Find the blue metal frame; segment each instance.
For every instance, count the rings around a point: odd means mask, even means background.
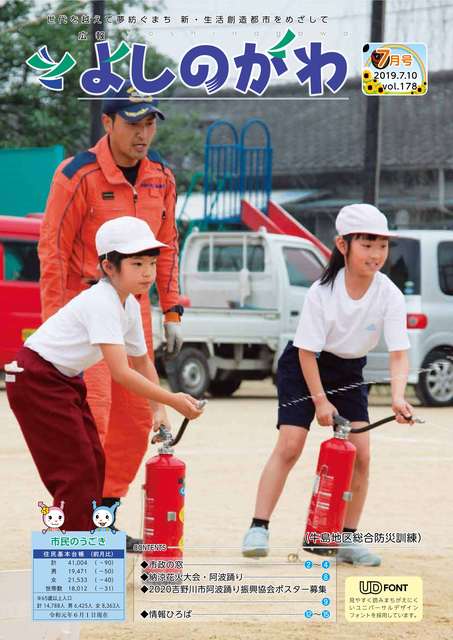
[[[241,185],[240,189],[241,193],[241,199],[245,199],[253,205],[267,214],[269,198],[270,199],[272,183],[272,150],[270,133],[266,124],[260,119],[253,118],[248,120],[242,128],[240,137],[241,157]],[[263,130],[265,138],[265,146],[246,146],[246,137],[249,131],[254,126],[258,126]]]
[[[204,216],[206,222],[238,224],[241,220],[241,200],[245,198],[261,210],[266,213],[271,192],[272,166],[272,150],[269,129],[263,121],[254,118],[247,121],[242,128],[239,139],[237,131],[231,122],[224,120],[217,121],[208,127],[205,148],[204,195]],[[265,138],[265,146],[246,146],[246,136],[251,127],[256,125],[263,129]],[[212,142],[214,132],[222,127],[230,133],[230,142],[223,144]]]
[[[221,222],[225,220],[232,221],[232,218],[240,217],[240,174],[239,144],[237,130],[231,122],[225,120],[221,120],[210,125],[207,131],[205,150],[204,195],[204,217],[209,222]],[[221,127],[229,130],[231,143],[221,144],[212,142],[213,133]]]

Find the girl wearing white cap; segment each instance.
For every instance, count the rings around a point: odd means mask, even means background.
[[[322,277],[312,285],[307,294],[294,340],[289,342],[278,362],[277,381],[279,406],[277,427],[279,431],[278,441],[261,475],[256,502],[255,515],[243,541],[242,555],[253,557],[267,556],[269,550],[269,520],[280,496],[289,472],[301,454],[314,415],[321,426],[333,425],[333,414],[339,414],[350,421],[353,427],[360,427],[369,423],[366,388],[363,384],[362,370],[366,363],[366,354],[377,345],[383,331],[390,357],[392,408],[400,423],[412,422],[412,408],[404,398],[408,369],[407,350],[410,346],[406,328],[406,313],[404,296],[388,277],[379,272],[388,257],[389,237],[396,234],[389,232],[386,217],[375,207],[368,204],[353,204],[341,209],[336,219],[337,236],[330,261]],[[369,432],[360,434],[351,434],[349,438],[357,450],[352,486],[353,497],[348,507],[344,531],[355,533],[367,494],[370,451]],[[373,566],[380,565],[380,558],[365,547],[355,544],[344,544],[338,550],[337,561]],[[349,386],[356,385],[351,389],[326,395],[327,391]],[[299,402],[292,402],[306,396],[312,398]]]
[[[141,219],[125,216],[106,221],[96,232],[96,247],[104,277],[97,284],[79,294],[46,321],[26,341],[17,355],[17,360],[7,366],[6,387],[9,403],[19,423],[43,482],[54,499],[54,504],[65,503],[65,529],[88,531],[92,528],[92,501],[101,502],[104,479],[104,455],[95,424],[87,402],[83,371],[104,358],[114,380],[132,392],[149,399],[154,413],[153,427],[156,431],[162,423],[169,427],[164,405],[169,405],[191,420],[201,415],[197,400],[186,394],[170,392],[160,387],[156,370],[147,353],[139,305],[134,295],[147,294],[155,279],[157,255],[163,244],[157,241],[148,224]]]

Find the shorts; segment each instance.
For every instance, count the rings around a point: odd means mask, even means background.
[[[279,403],[277,429],[283,424],[299,426],[308,429],[315,415],[315,406],[310,398],[292,404],[288,404],[295,400],[311,395],[302,373],[299,360],[299,351],[290,340],[278,361],[277,378],[278,399]],[[363,382],[362,370],[367,361],[366,357],[350,359],[341,358],[328,352],[324,351],[316,355],[322,383],[326,392],[346,386]],[[351,422],[356,421],[369,422],[368,407],[368,388],[364,384],[355,388],[337,392],[327,395],[328,400],[335,406],[339,414]]]

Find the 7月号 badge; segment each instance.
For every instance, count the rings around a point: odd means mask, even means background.
[[[425,44],[419,43],[366,43],[362,51],[362,92],[366,95],[425,95],[428,90],[427,49]]]

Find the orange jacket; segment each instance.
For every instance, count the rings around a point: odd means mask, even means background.
[[[156,283],[163,312],[178,304],[179,297],[178,274],[178,234],[175,221],[176,188],[174,176],[155,151],[150,151],[148,157],[141,161],[135,187],[129,183],[113,160],[106,134],[94,147],[62,162],[56,170],[48,198],[38,248],[41,267],[41,294],[42,312],[44,321],[88,285],[88,280],[99,279],[98,260],[95,247],[95,233],[102,223],[109,219],[125,215],[138,216],[149,224],[158,240],[170,246],[161,250],[157,263],[157,276]]]

